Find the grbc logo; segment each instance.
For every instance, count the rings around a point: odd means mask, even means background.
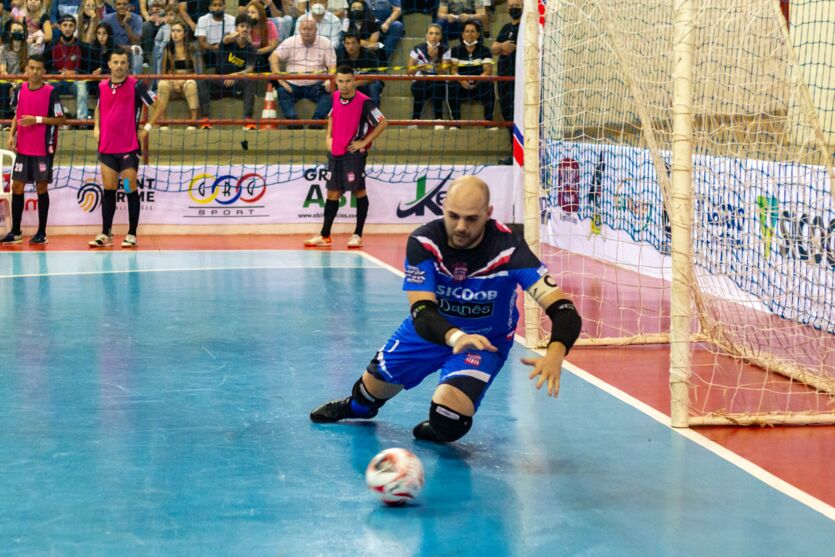
[[[416,196],[413,201],[406,203],[405,208],[399,203],[396,212],[398,218],[405,218],[411,216],[423,216],[425,210],[439,216],[443,214],[442,207],[446,192],[442,190],[453,175],[451,171],[438,185],[427,194],[426,189],[427,176],[419,177],[416,183]]]
[[[223,206],[231,205],[238,201],[250,204],[258,202],[266,193],[266,179],[258,173],[249,173],[239,177],[232,175],[225,175],[218,177],[208,174],[202,174],[195,177],[189,182],[188,191],[189,197],[196,203],[204,205],[214,202]]]

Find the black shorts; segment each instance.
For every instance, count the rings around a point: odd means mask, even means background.
[[[53,155],[40,156],[17,154],[15,160],[11,177],[13,181],[21,182],[26,184],[51,183],[53,174]]]
[[[366,175],[365,170],[367,153],[346,153],[345,155],[337,156],[329,155],[328,178],[326,185],[326,190],[342,191],[340,192],[362,190],[366,189],[365,179]]]
[[[120,173],[128,169],[138,170],[139,166],[139,162],[140,151],[139,150],[121,154],[113,154],[99,153],[99,161],[105,166],[119,173]]]

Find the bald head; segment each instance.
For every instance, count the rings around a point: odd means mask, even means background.
[[[449,244],[453,247],[460,249],[471,249],[477,247],[483,237],[486,225],[492,213],[489,189],[486,183],[476,176],[464,176],[455,180],[448,190],[444,205],[444,220]]]

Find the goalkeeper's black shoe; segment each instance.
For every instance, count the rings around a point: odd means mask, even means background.
[[[377,415],[377,408],[373,412],[367,415],[359,415],[355,414],[351,406],[351,396],[344,399],[336,400],[325,403],[313,410],[310,414],[311,421],[318,423],[332,423],[346,419],[370,419]]]

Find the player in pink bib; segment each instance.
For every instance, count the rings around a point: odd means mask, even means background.
[[[116,208],[117,188],[122,185],[126,195],[128,207],[129,229],[121,245],[125,248],[135,247],[137,242],[136,235],[140,211],[140,200],[137,188],[137,181],[141,144],[161,112],[160,107],[155,103],[156,97],[145,84],[128,75],[129,62],[127,53],[115,49],[108,54],[108,66],[111,73],[110,78],[99,82],[99,98],[95,113],[94,137],[98,140],[100,167],[104,190],[102,197],[102,233],[88,244],[92,249],[113,246],[112,223]],[[143,105],[153,108],[148,122],[141,130],[137,131]]]
[[[320,234],[305,241],[305,247],[330,247],[332,243],[330,236],[332,225],[338,211],[340,198],[347,191],[353,192],[357,208],[357,219],[355,231],[347,244],[347,248],[359,248],[362,244],[362,233],[369,206],[365,181],[365,169],[368,150],[374,140],[382,134],[388,123],[378,107],[365,95],[357,91],[353,67],[341,64],[336,72],[337,91],[333,93],[332,108],[328,118],[327,134],[328,160],[327,199],[325,205],[323,226]]]
[[[7,143],[9,149],[16,153],[12,174],[12,229],[0,242],[4,244],[22,243],[21,221],[24,208],[24,184],[35,183],[38,198],[38,230],[29,243],[35,245],[47,244],[46,229],[49,206],[48,186],[52,180],[53,158],[57,144],[57,127],[64,123],[63,110],[57,90],[42,80],[45,73],[44,58],[40,55],[34,54],[29,56],[25,69],[27,81],[14,91],[12,102],[15,112]]]

